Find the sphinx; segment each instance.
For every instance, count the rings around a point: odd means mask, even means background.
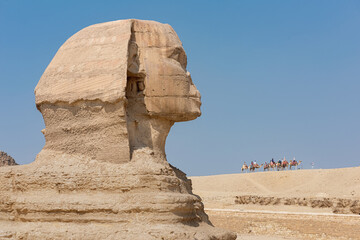
[[[201,97],[186,69],[187,58],[181,42],[170,25],[156,22],[130,19],[92,25],[80,31],[68,39],[60,48],[45,71],[35,89],[36,106],[43,116],[45,127],[43,131],[46,142],[44,147],[31,164],[0,169],[0,226],[0,238],[21,239],[236,239],[236,234],[213,227],[206,214],[200,197],[193,194],[191,184],[184,173],[167,162],[165,151],[166,137],[175,122],[194,120],[201,115]]]
[[[174,122],[192,120],[200,115],[200,94],[192,82],[190,74],[186,71],[187,59],[181,43],[175,32],[169,25],[148,21],[124,20],[91,26],[82,30],[70,38],[60,49],[43,74],[35,90],[36,103],[37,107],[43,115],[46,127],[44,131],[46,144],[38,159],[48,160],[47,154],[69,154],[97,160],[115,163],[129,162],[133,156],[139,150],[148,150],[152,151],[156,159],[165,159],[165,141],[170,128]]]

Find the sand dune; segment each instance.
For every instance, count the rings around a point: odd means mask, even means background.
[[[193,183],[194,192],[199,194],[204,193],[205,198],[207,194],[218,193],[217,194],[245,195],[277,196],[282,197],[327,197],[350,198],[360,198],[360,167],[353,167],[355,168],[304,170],[280,171],[232,174],[196,177],[190,177]]]
[[[308,211],[308,207],[312,208],[310,211],[327,212],[335,212],[334,208],[340,203],[348,201],[360,201],[360,167],[353,167],[355,168],[306,170],[279,171],[220,175],[196,177],[191,177],[193,185],[194,193],[200,195],[204,201],[205,207],[212,208],[237,208],[234,204],[237,198],[239,204],[252,204],[261,206],[261,209],[274,210],[274,208],[263,207],[269,205],[277,205],[276,210]],[[320,204],[313,201],[317,200],[321,201],[323,200],[327,201],[329,198],[334,204],[326,209],[314,209],[314,206]],[[281,200],[279,205],[276,200],[268,198],[280,198]],[[275,204],[257,204],[267,202],[269,201]],[[308,204],[302,204],[300,199],[305,200]],[[249,209],[260,209],[257,207],[253,206]],[[294,205],[299,205],[295,209]],[[349,202],[348,205],[354,204]],[[252,199],[249,202],[248,198]],[[282,207],[286,205],[286,208]],[[340,211],[339,213],[345,213]]]
[[[269,239],[269,235],[277,239],[360,239],[360,233],[358,229],[360,222],[360,167],[352,168],[304,170],[281,171],[233,174],[195,177],[191,177],[194,193],[200,195],[204,203],[211,221],[217,226],[235,231],[239,234],[239,239]]]

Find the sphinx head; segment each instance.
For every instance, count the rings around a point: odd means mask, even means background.
[[[80,31],[65,42],[47,68],[35,89],[36,101],[37,106],[43,115],[46,127],[44,131],[46,144],[42,152],[50,152],[54,154],[70,154],[102,161],[106,161],[118,163],[130,161],[139,152],[146,152],[160,159],[165,159],[165,141],[170,128],[175,122],[192,120],[200,116],[200,95],[192,81],[190,74],[186,70],[187,58],[181,43],[176,33],[169,25],[151,21],[131,20],[122,20],[90,26]]]

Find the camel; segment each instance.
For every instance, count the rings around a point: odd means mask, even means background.
[[[241,169],[242,172],[245,171],[247,172],[249,168],[246,163],[244,163]]]
[[[297,162],[296,159],[295,161],[291,161],[289,165],[290,169],[290,171],[292,167],[296,167],[297,170],[298,168],[298,167],[301,163],[302,161]]]
[[[283,169],[287,169],[289,166],[289,162],[286,160],[285,159],[282,163],[282,167]]]
[[[284,162],[283,160],[280,164],[279,162],[277,163],[276,164],[276,168],[279,172],[279,170],[283,170],[287,168],[288,168],[289,164],[286,160]]]
[[[270,162],[269,167],[270,165],[271,170],[275,170],[276,168],[276,163],[274,163]]]
[[[268,172],[270,168],[269,164],[264,164],[263,170],[266,171],[267,170]]]
[[[250,168],[250,172],[253,171],[251,172],[256,172],[254,171],[258,168],[260,168],[265,164],[258,165],[257,163],[254,167],[254,165],[250,165],[250,166],[249,170]]]

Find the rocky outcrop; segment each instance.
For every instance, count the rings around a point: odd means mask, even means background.
[[[271,205],[279,205],[298,206],[316,208],[327,208],[331,209],[333,213],[350,214],[360,214],[360,199],[355,199],[333,198],[312,198],[306,197],[302,198],[298,197],[290,197],[286,198],[274,197],[269,197],[253,195],[244,195],[240,196],[236,196],[235,203],[236,204],[246,205],[250,204],[266,206]]]
[[[213,227],[205,212],[200,197],[193,194],[191,183],[184,173],[167,162],[165,151],[165,141],[171,127],[175,122],[192,120],[200,116],[200,95],[186,70],[186,56],[179,38],[169,25],[150,21],[132,20],[121,20],[90,26],[80,31],[65,42],[46,69],[35,90],[36,104],[44,119],[45,125],[44,133],[46,144],[33,163],[25,166],[0,169],[0,238],[23,239],[236,239],[235,234]]]
[[[9,166],[18,165],[13,158],[6,153],[7,152],[0,151],[0,167],[5,166]]]

